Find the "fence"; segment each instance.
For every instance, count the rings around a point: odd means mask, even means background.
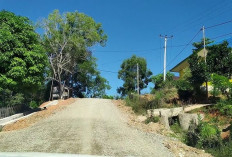
[[[21,105],[17,105],[15,106],[9,106],[0,108],[0,118],[4,118],[12,115],[20,111],[21,109]]]

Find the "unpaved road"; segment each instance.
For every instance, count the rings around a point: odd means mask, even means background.
[[[118,156],[135,156],[166,157],[173,156],[171,152],[162,144],[164,137],[143,132],[134,128],[129,127],[126,123],[127,119],[110,100],[100,99],[78,99],[66,108],[28,128],[16,131],[4,132],[0,132],[0,152],[40,152],[63,153],[84,154]]]

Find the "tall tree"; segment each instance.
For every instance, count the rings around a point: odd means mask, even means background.
[[[88,49],[93,46],[97,44],[104,46],[107,38],[103,31],[100,23],[96,23],[92,18],[82,13],[76,12],[78,11],[72,12],[68,12],[61,15],[58,10],[54,10],[48,17],[41,22],[41,26],[45,29],[45,33],[43,37],[44,45],[48,53],[50,63],[52,71],[52,79],[58,81],[60,88],[60,98],[63,91],[63,86],[69,84],[71,85],[71,89],[77,83],[73,82],[75,74],[81,71],[79,65],[89,60],[91,55],[90,51]]]
[[[0,14],[0,88],[5,89],[7,88],[15,92],[28,93],[35,92],[44,82],[45,68],[47,64],[47,57],[45,52],[43,48],[40,43],[39,36],[35,31],[34,27],[30,24],[32,23],[27,17],[18,16],[11,12],[5,11],[1,11]]]
[[[139,84],[140,90],[141,90],[147,87],[148,83],[151,82],[151,78],[152,72],[148,69],[147,68],[147,64],[145,59],[134,55],[131,58],[124,60],[122,64],[121,65],[121,70],[119,70],[118,74],[118,78],[123,80],[124,81],[123,86],[118,88],[117,91],[117,92],[123,96],[124,96],[130,93],[131,92],[135,92],[136,88],[137,76],[137,64],[138,62],[139,70]]]

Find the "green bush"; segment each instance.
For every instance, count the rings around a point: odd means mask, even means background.
[[[211,81],[213,88],[213,94],[216,94],[212,96],[216,96],[217,92],[219,91],[224,95],[228,97],[226,98],[230,98],[231,96],[231,91],[232,85],[227,77],[220,75],[216,74],[212,74],[211,77],[210,81]],[[226,91],[229,89],[230,92]]]
[[[125,100],[126,101],[126,105],[129,106],[131,106],[134,112],[137,113],[142,114],[146,113],[148,102],[145,98],[143,98],[138,95],[134,94],[131,94],[127,96]]]
[[[151,117],[148,117],[145,122],[147,124],[151,122],[157,123],[158,121],[159,123],[160,117],[154,116]]]
[[[222,142],[220,135],[220,132],[218,127],[214,125],[210,125],[209,123],[200,121],[199,125],[197,126],[190,127],[189,131],[187,133],[186,143],[191,146],[201,148],[211,148],[220,147]]]
[[[114,97],[113,96],[103,95],[102,98],[105,99],[114,99]]]
[[[0,92],[0,107],[10,106],[21,105],[24,103],[24,95],[22,93],[18,93],[14,94],[11,90],[7,89],[1,89]]]
[[[37,108],[39,105],[37,102],[33,101],[32,100],[29,104],[29,107],[33,109]]]
[[[155,91],[154,93],[154,97],[149,103],[149,107],[152,108],[157,108],[166,107],[166,104],[176,104],[178,99],[178,95],[177,90],[174,86],[168,86],[166,87],[165,87],[161,89]]]
[[[214,109],[219,110],[222,115],[229,116],[231,117],[232,115],[232,100],[230,99],[228,100],[221,100],[218,102],[217,103],[214,107]]]

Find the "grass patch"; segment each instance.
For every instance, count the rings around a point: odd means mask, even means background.
[[[183,128],[181,128],[179,123],[177,122],[174,123],[174,124],[170,126],[170,128],[173,132],[174,133],[169,135],[172,137],[174,137],[182,141],[183,142],[187,141],[186,140],[186,132],[181,129]]]
[[[158,121],[159,123],[160,117],[155,116],[153,117],[148,117],[145,122],[145,124],[147,124],[151,122],[157,123]]]

